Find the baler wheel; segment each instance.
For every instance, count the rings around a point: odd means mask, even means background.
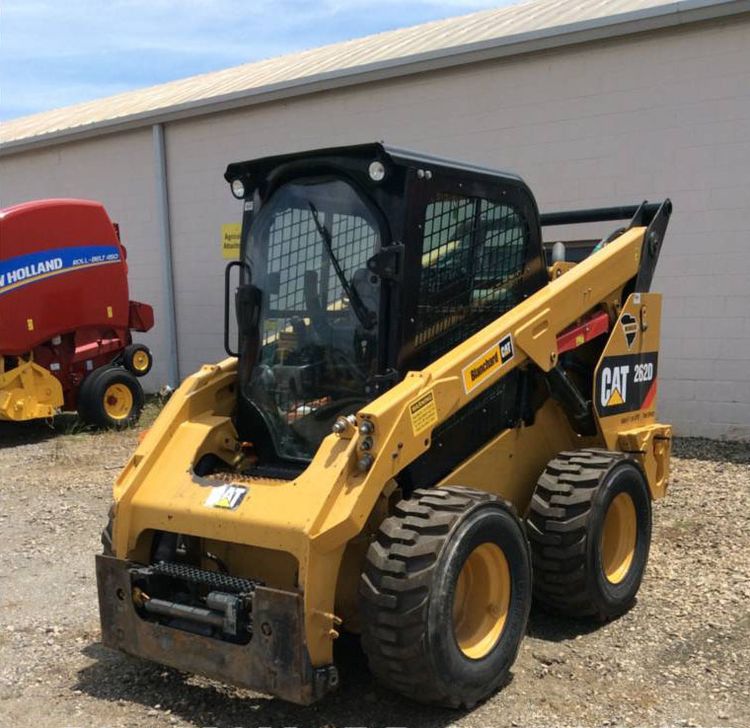
[[[398,502],[394,514],[384,521],[369,548],[360,584],[360,601],[362,617],[362,644],[372,672],[387,686],[416,701],[454,707],[469,707],[486,698],[505,682],[524,635],[530,608],[532,583],[529,546],[521,522],[510,504],[491,494],[458,486],[415,491],[411,499]]]
[[[142,344],[131,344],[124,349],[122,356],[122,362],[125,368],[137,377],[142,377],[149,373],[153,365],[153,356],[149,348]]]
[[[562,452],[549,463],[538,481],[530,506],[526,524],[533,557],[535,602],[553,611],[576,617],[595,615],[603,619],[612,618],[630,609],[639,588],[648,558],[651,534],[651,503],[646,480],[637,464],[623,453],[597,449]]]
[[[136,423],[143,408],[145,398],[141,385],[132,373],[122,368],[107,366],[93,372],[82,384],[78,400],[79,416],[87,423],[106,428],[121,429]]]

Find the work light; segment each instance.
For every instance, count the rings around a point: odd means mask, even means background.
[[[243,199],[245,195],[245,188],[243,183],[241,179],[236,179],[232,181],[231,186],[232,193],[235,197],[239,199]]]
[[[371,179],[376,182],[380,182],[384,179],[386,170],[383,164],[379,161],[375,160],[369,166],[368,172]]]

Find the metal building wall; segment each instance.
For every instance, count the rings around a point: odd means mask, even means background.
[[[312,95],[165,125],[180,368],[182,376],[222,355],[223,269],[219,240],[221,224],[240,220],[240,206],[231,196],[222,175],[227,162],[283,151],[383,139],[388,143],[517,171],[530,183],[543,210],[637,202],[671,196],[676,208],[655,284],[665,295],[660,401],[663,418],[674,421],[680,434],[750,439],[750,266],[746,248],[750,222],[750,19],[747,15],[673,31],[662,31]],[[121,223],[132,254],[134,291],[145,299],[159,279],[154,202],[150,132],[136,132],[0,159],[0,200],[63,194],[88,194],[102,199]],[[158,333],[151,339],[159,360],[166,358]],[[9,194],[1,180],[13,180]],[[55,167],[54,175],[44,174],[48,164]]]
[[[128,253],[130,297],[154,305],[157,326],[149,333],[136,335],[138,340],[151,347],[155,354],[154,368],[144,380],[146,389],[158,389],[167,377],[167,353],[163,345],[163,334],[158,325],[164,318],[162,287],[162,259],[159,248],[159,232],[151,128],[31,151],[16,155],[0,158],[0,207],[30,200],[51,197],[62,197],[92,199],[103,202],[112,220],[120,224],[121,236]]]

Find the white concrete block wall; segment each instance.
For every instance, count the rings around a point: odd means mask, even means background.
[[[7,157],[0,157],[0,207],[40,198],[67,197],[99,200],[104,204],[112,220],[119,223],[123,242],[128,252],[130,299],[148,303],[154,306],[156,325],[151,332],[135,334],[136,339],[148,345],[154,353],[155,361],[153,371],[142,381],[147,389],[157,389],[166,379],[166,365],[167,355],[158,326],[163,317],[162,294],[162,274],[156,201],[151,129],[146,129],[83,142],[73,143]]]
[[[166,129],[181,375],[223,356],[223,266],[219,242],[221,223],[241,220],[240,204],[232,198],[222,176],[227,163],[269,154],[382,139],[391,144],[516,171],[530,183],[543,210],[634,203],[671,197],[676,205],[654,286],[665,294],[660,399],[662,418],[675,423],[680,434],[750,439],[750,258],[747,247],[750,236],[750,16],[475,65],[330,92],[167,124]],[[35,155],[18,155],[12,175],[33,186],[26,160]],[[151,175],[151,159],[138,158],[138,174]],[[80,171],[71,157],[64,174],[76,178]],[[94,144],[119,146],[121,134]],[[586,232],[606,234],[613,224]]]

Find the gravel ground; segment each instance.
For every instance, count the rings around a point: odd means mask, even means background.
[[[138,433],[72,433],[72,420],[60,418],[54,430],[35,424],[0,427],[0,727],[97,728],[101,726],[245,726],[342,728],[346,726],[661,726],[750,726],[750,446],[701,440],[677,440],[669,497],[655,505],[652,556],[637,605],[626,615],[607,624],[557,619],[535,610],[510,683],[489,701],[469,712],[426,709],[377,688],[353,651],[346,656],[342,690],[317,706],[302,708],[126,657],[100,646],[93,558],[110,501],[111,482],[135,445]]]

